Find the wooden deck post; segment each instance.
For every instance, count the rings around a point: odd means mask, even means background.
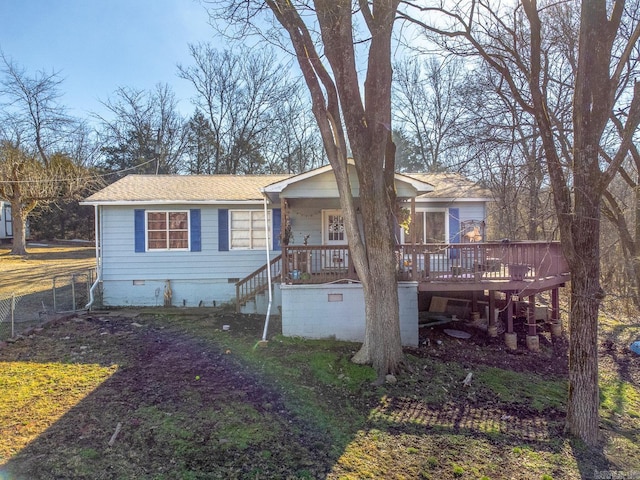
[[[551,290],[551,319],[550,317],[551,332],[553,336],[562,336],[562,324],[560,316],[559,301],[559,289],[560,288],[556,287]]]
[[[495,311],[495,291],[489,290],[489,301],[488,324],[488,333],[490,337],[497,337],[497,329]]]
[[[410,201],[411,229],[411,250],[412,280],[416,281],[419,279],[418,264],[418,258],[416,248],[417,234],[415,226],[416,211],[415,209],[416,205],[415,201],[415,197],[412,197]]]
[[[512,300],[513,291],[506,291],[506,305],[505,312],[507,317],[506,320],[507,324],[506,329],[507,333],[513,333],[513,321],[514,311],[516,307],[515,303]]]
[[[539,338],[536,331],[535,306],[535,296],[531,294],[528,298],[527,311],[527,318],[528,334],[526,338],[526,343],[529,350],[535,352],[539,351]]]
[[[532,295],[528,297],[527,316],[528,335],[537,335],[535,313],[535,296]]]

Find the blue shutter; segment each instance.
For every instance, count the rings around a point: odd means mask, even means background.
[[[229,214],[228,209],[218,209],[218,251],[229,251]]]
[[[135,252],[145,252],[145,210],[141,209],[134,209],[134,220],[135,248]]]
[[[273,246],[273,250],[281,250],[280,240],[281,230],[281,209],[277,208],[272,210],[272,224]]]
[[[200,209],[190,209],[190,226],[191,248],[192,252],[201,252],[201,213]]]
[[[449,239],[450,243],[460,243],[460,227],[459,208],[449,208]],[[450,249],[450,258],[455,259],[459,257],[459,249]]]

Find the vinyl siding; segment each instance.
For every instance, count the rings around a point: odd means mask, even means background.
[[[229,280],[244,277],[266,263],[265,250],[248,250],[218,251],[218,209],[214,207],[200,207],[200,237],[201,251],[163,251],[135,252],[134,209],[130,207],[102,207],[102,274],[105,305],[154,305],[157,288],[164,290],[165,281],[170,279],[174,297],[174,305],[182,305],[183,299],[192,306],[202,300],[209,305],[213,300],[226,301],[236,296],[234,282]],[[194,206],[172,205],[171,210],[190,210]],[[273,251],[272,258],[281,253]],[[255,209],[261,209],[262,205],[256,205]],[[133,285],[135,279],[140,285]],[[164,300],[160,294],[160,303]]]

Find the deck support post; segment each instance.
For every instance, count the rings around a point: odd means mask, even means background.
[[[497,337],[497,328],[495,312],[495,291],[489,290],[489,300],[488,323],[488,335],[491,337]]]
[[[532,295],[528,297],[527,316],[528,335],[537,335],[537,328],[535,316],[535,296]]]
[[[562,322],[560,317],[559,300],[559,290],[557,286],[551,290],[551,316],[550,320],[551,330],[552,336],[557,337],[562,336]]]
[[[528,296],[527,313],[527,319],[528,333],[526,339],[526,343],[529,350],[535,352],[539,351],[539,338],[537,334],[536,326],[535,311],[535,295]]]
[[[512,300],[513,291],[506,291],[506,305],[505,310],[506,318],[506,324],[507,322],[506,329],[507,333],[513,333],[513,321],[514,311],[516,307],[515,303]]]

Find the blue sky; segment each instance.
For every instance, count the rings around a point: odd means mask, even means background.
[[[91,112],[105,113],[100,101],[106,100],[119,86],[150,90],[158,83],[169,83],[180,102],[181,109],[186,115],[192,111],[189,101],[192,91],[188,82],[177,77],[177,63],[189,64],[191,60],[187,44],[208,41],[222,48],[223,44],[214,38],[215,31],[208,23],[206,12],[197,0],[0,0],[0,50],[31,74],[39,70],[59,72],[64,81],[61,86],[61,102],[69,108],[69,113],[86,119]]]

